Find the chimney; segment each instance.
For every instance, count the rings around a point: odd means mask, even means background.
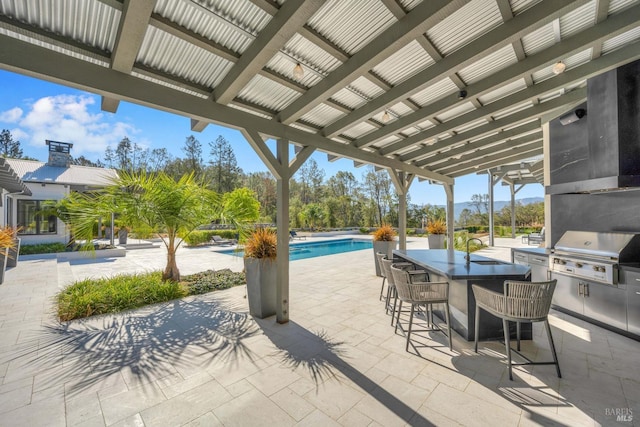
[[[70,150],[73,145],[72,143],[60,142],[56,141],[46,140],[46,143],[49,147],[49,155],[47,164],[48,166],[68,168],[72,162],[72,158],[70,154]]]

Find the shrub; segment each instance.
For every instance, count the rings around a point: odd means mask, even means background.
[[[445,222],[439,219],[435,219],[437,220],[429,221],[426,228],[428,234],[445,234],[447,230]]]
[[[50,253],[65,252],[66,248],[66,245],[62,243],[43,243],[41,244],[25,245],[21,245],[20,252],[21,255],[42,254]]]
[[[64,321],[95,315],[118,312],[160,302],[164,302],[190,295],[204,294],[211,291],[225,289],[246,284],[245,273],[237,273],[225,269],[216,272],[212,270],[185,276],[180,283],[170,281],[162,282],[162,272],[157,272],[128,275],[119,275],[108,278],[94,279],[87,279],[76,282],[66,288],[57,295],[59,320]]]
[[[161,272],[126,275],[119,275],[108,278],[94,279],[87,279],[73,283],[57,295],[59,320],[64,321],[93,315],[117,312],[183,297],[187,295],[187,290],[183,285],[170,281],[163,282]]]
[[[268,259],[275,259],[277,255],[277,239],[276,234],[272,229],[262,228],[258,228],[249,236],[245,242],[244,249],[244,256],[249,258]]]
[[[363,234],[367,234],[369,233],[369,229],[366,227],[360,227],[359,230],[360,233]]]
[[[393,241],[397,234],[393,228],[388,224],[384,224],[373,232],[373,241]]]
[[[187,286],[189,295],[195,295],[207,293],[212,291],[225,289],[246,284],[246,278],[244,273],[235,273],[228,269],[224,269],[219,271],[210,270],[182,277],[182,283]]]

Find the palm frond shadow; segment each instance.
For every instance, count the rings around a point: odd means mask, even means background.
[[[164,304],[115,316],[103,316],[99,318],[46,326],[45,338],[40,340],[38,353],[29,357],[38,358],[44,355],[59,355],[64,360],[71,360],[64,371],[72,376],[76,373],[82,373],[81,377],[71,382],[70,393],[78,393],[119,372],[127,379],[141,383],[152,381],[174,373],[182,368],[189,369],[246,358],[252,361],[256,358],[244,341],[261,331],[246,313],[235,312],[222,301],[215,302],[198,300],[190,301],[176,300]]]

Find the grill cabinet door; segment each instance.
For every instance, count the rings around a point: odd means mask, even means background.
[[[623,330],[627,330],[626,305],[626,289],[620,288],[616,286],[581,280],[582,283],[587,286],[588,291],[584,299],[584,315],[598,321]]]
[[[560,308],[571,311],[578,314],[583,314],[584,308],[584,298],[580,290],[579,281],[575,278],[556,273],[556,272],[551,271],[551,279],[557,279],[557,283],[552,300],[552,304]]]

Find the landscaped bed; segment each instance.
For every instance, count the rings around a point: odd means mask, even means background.
[[[156,303],[164,302],[190,295],[196,295],[247,284],[244,273],[238,273],[225,269],[219,271],[209,270],[191,275],[182,276],[180,283],[171,281],[163,282],[161,278],[161,272],[120,275],[107,278],[95,279],[87,279],[73,283],[57,295],[58,309],[58,316],[61,321],[66,321],[100,314],[115,313]]]

